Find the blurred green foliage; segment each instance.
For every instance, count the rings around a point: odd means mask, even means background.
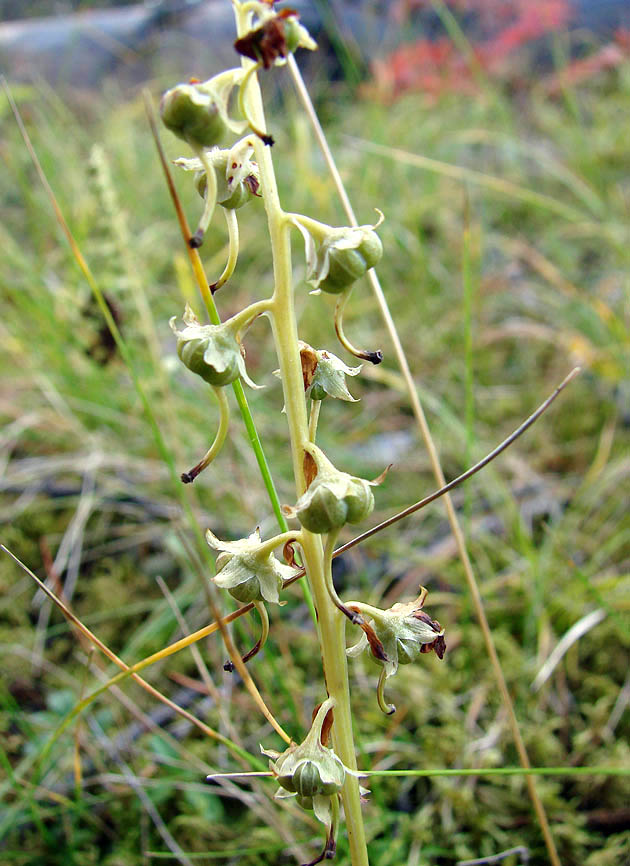
[[[387,215],[380,232],[386,252],[379,270],[449,477],[456,476],[517,426],[577,362],[585,371],[543,419],[501,459],[456,494],[498,651],[534,766],[627,765],[630,535],[627,501],[630,438],[629,375],[630,158],[621,118],[630,97],[628,63],[557,100],[535,90],[511,100],[498,86],[473,98],[450,93],[431,105],[414,93],[388,106],[342,89],[318,92],[318,104],[360,221],[372,222],[374,205]],[[14,127],[6,116],[1,175],[0,345],[3,484],[0,502],[3,542],[40,575],[64,584],[76,614],[126,661],[138,660],[181,635],[173,612],[155,580],[162,576],[193,630],[209,622],[204,571],[128,371],[108,337]],[[172,839],[193,863],[283,864],[312,857],[317,830],[306,813],[270,802],[272,783],[202,787],[206,772],[240,769],[235,759],[128,683],[96,702],[35,773],[32,763],[69,708],[100,682],[95,663],[59,613],[40,603],[28,578],[5,556],[0,561],[0,643],[4,649],[0,699],[4,804],[0,827],[4,863],[119,866],[176,861]],[[115,313],[169,449],[182,471],[202,456],[214,434],[218,414],[209,391],[177,364],[168,322],[188,301],[201,310],[140,103],[110,92],[97,103],[69,107],[42,86],[20,94],[20,105],[40,159],[75,235]],[[341,596],[389,603],[414,597],[421,582],[431,590],[426,609],[446,627],[448,652],[402,669],[388,691],[399,710],[391,719],[379,713],[374,693],[377,671],[369,662],[353,662],[351,673],[361,768],[498,767],[517,763],[462,575],[439,503],[348,554],[335,573]],[[374,864],[447,864],[526,844],[534,864],[546,861],[521,778],[373,779],[365,814]],[[417,500],[434,486],[372,297],[357,285],[345,322],[354,343],[384,350],[385,362],[352,380],[358,404],[324,405],[320,425],[323,448],[346,471],[370,477],[395,464],[376,496],[375,521]],[[619,866],[629,861],[628,778],[541,778],[538,784],[564,864]],[[280,723],[299,740],[323,694],[317,645],[298,590],[273,617],[270,642],[250,670]],[[150,669],[150,681],[252,752],[277,745],[238,681],[223,673],[224,650],[215,636],[199,646],[211,680],[211,696],[188,651]],[[273,517],[236,412],[229,442],[219,460],[186,491],[199,523],[224,538],[273,529]],[[270,121],[282,198],[288,208],[337,224],[344,220],[309,129],[289,93]],[[248,395],[283,501],[294,503],[280,389],[263,322],[246,337],[248,370],[267,389]],[[272,287],[262,202],[242,212],[242,253],[235,276],[216,296],[223,318]],[[308,295],[300,239],[295,240],[297,305],[306,341],[339,354],[332,323],[333,299]],[[558,641],[585,613],[600,608],[603,620],[571,646],[538,692],[530,684]],[[223,269],[227,239],[219,217],[202,250],[210,280]],[[193,225],[201,203],[182,177],[177,184]],[[254,643],[258,624],[247,618],[234,627],[239,647]],[[82,785],[72,779],[75,742],[81,755]],[[342,837],[336,863],[349,862]],[[171,157],[181,149],[164,135]],[[98,660],[105,677],[115,669]]]

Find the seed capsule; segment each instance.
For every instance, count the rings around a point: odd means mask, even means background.
[[[177,136],[194,147],[211,147],[219,144],[229,130],[219,104],[212,95],[197,84],[180,84],[164,93],[160,105],[160,115],[165,126]]]
[[[318,257],[322,262],[322,273],[324,273],[326,260],[328,265],[327,272],[321,279],[313,281],[313,285],[325,292],[333,294],[341,293],[366,273],[367,270],[376,265],[382,256],[383,251],[382,244],[377,234],[369,226],[353,230],[345,230],[338,236],[333,235],[325,241]]]
[[[317,475],[297,503],[294,512],[301,524],[311,532],[322,534],[340,528],[347,523],[358,523],[367,517],[374,508],[374,498],[370,488],[375,483],[338,471],[317,446],[312,446],[308,449],[315,462],[317,469]]]
[[[211,385],[219,387],[227,385],[242,376],[247,383],[256,387],[247,375],[240,342],[238,338],[238,331],[230,320],[218,325],[202,325],[187,304],[183,317],[185,327],[181,331],[176,328],[176,317],[171,318],[169,325],[177,337],[177,354],[187,368],[198,375]]]
[[[345,780],[346,770],[342,762],[334,752],[321,743],[321,733],[326,717],[334,705],[334,700],[329,698],[320,706],[306,739],[299,745],[292,743],[286,751],[280,754],[263,750],[263,753],[274,759],[270,761],[269,766],[278,783],[284,790],[297,795],[298,801],[302,801],[306,808],[312,808],[312,799],[321,796],[330,796],[341,790]]]

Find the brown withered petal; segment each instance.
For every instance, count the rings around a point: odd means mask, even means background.
[[[443,659],[444,655],[446,651],[446,644],[445,639],[443,635],[440,635],[436,640],[432,646],[437,656],[440,660]]]
[[[258,190],[260,185],[258,179],[253,175],[249,175],[244,178],[243,182],[247,187],[253,196],[254,195],[259,196]]]
[[[362,629],[366,636],[371,652],[375,659],[385,662],[388,660],[383,644],[377,635],[373,627],[367,622],[365,620],[355,623]],[[357,611],[352,606],[348,609]]]
[[[304,387],[305,392],[309,388],[312,383],[314,375],[318,365],[318,358],[316,350],[304,342],[300,341],[300,356],[303,379]]]
[[[325,717],[320,736],[320,741],[323,746],[330,746],[331,731],[334,720],[334,710],[331,708]]]
[[[434,631],[439,632],[442,630],[439,622],[430,618],[429,615],[420,609],[416,609],[412,615],[414,618],[419,620],[425,623],[431,627]]]
[[[234,44],[235,50],[240,54],[256,62],[262,62],[264,69],[270,69],[278,57],[286,58],[288,51],[283,21],[277,17],[270,19],[260,27],[241,38],[236,40]]]
[[[283,556],[287,564],[295,568],[299,568],[299,567],[295,560],[295,552],[294,547],[292,541],[287,541],[283,548]]]
[[[303,468],[307,489],[311,484],[318,473],[317,465],[313,457],[309,452],[305,451],[303,461]]]

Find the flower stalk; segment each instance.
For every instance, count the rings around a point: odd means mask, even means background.
[[[302,496],[307,487],[304,473],[304,454],[310,440],[293,295],[290,236],[291,218],[281,207],[270,149],[259,139],[254,142],[271,242],[275,286],[270,313],[284,396],[297,496]],[[355,772],[357,767],[353,735],[345,645],[345,619],[332,601],[326,585],[324,554],[321,537],[303,529],[300,542],[305,566],[318,615],[318,627],[327,691],[335,703],[335,720],[332,733],[335,752],[346,767]],[[347,774],[341,793],[353,866],[369,866],[358,783],[354,776]],[[260,90],[256,75],[252,73],[245,96],[246,115],[258,129],[267,129]],[[239,37],[248,23],[239,19],[239,10],[236,6]],[[243,67],[251,68],[251,61],[243,59]]]

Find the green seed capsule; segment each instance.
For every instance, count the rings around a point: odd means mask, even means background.
[[[355,478],[350,490],[344,499],[347,506],[347,522],[352,524],[359,523],[369,516],[374,507],[374,497],[368,482],[362,479]]]
[[[180,84],[164,93],[160,105],[160,114],[163,122],[170,131],[194,147],[211,147],[219,144],[229,130],[217,102],[210,95],[195,84]]]
[[[319,401],[324,400],[328,396],[326,392],[322,386],[317,384],[313,384],[309,392],[310,399]]]
[[[327,755],[327,768],[332,776],[327,782],[322,781],[319,768],[314,761],[307,761],[297,767],[293,775],[293,781],[297,794],[302,797],[313,797],[317,795],[330,795],[338,791],[344,779],[345,771],[338,758],[334,756]]]
[[[361,277],[381,259],[383,250],[382,244],[376,232],[370,229],[361,230],[361,239],[356,247],[351,248],[333,239],[324,242],[322,249],[322,259],[327,253],[328,259],[328,275],[318,283],[318,288],[328,293],[335,294],[341,293]]]
[[[308,491],[308,501],[301,507],[297,506],[297,517],[301,524],[310,532],[322,534],[341,527],[347,522],[348,507],[344,499],[339,497],[328,485],[325,479],[318,482],[317,477],[312,483]]]
[[[178,355],[188,369],[200,376],[207,382],[214,386],[225,386],[235,381],[241,374],[241,355],[237,342],[233,339],[233,345],[229,345],[225,339],[215,338],[215,345],[220,345],[221,353],[215,353],[217,359],[212,362],[208,362],[208,349],[211,339],[202,337],[189,339],[179,338],[177,344],[177,351]]]
[[[229,594],[236,600],[244,604],[255,601],[263,601],[263,596],[261,591],[260,582],[257,577],[253,576],[251,578],[239,584],[228,589]]]

